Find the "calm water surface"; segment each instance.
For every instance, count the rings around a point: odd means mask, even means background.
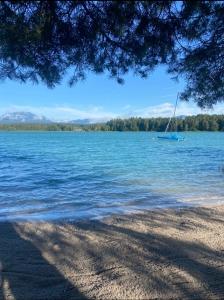
[[[89,133],[79,132],[0,132],[0,220],[30,219],[30,220],[95,218],[111,214],[142,209],[160,207],[178,207],[186,205],[215,204],[224,204],[224,133],[184,133],[186,140],[182,142],[165,141],[156,139],[157,133],[141,133],[93,132]]]

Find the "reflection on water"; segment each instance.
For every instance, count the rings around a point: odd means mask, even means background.
[[[41,132],[1,132],[0,140],[0,220],[9,219],[29,219],[92,218],[119,212],[158,207],[173,207],[185,205],[211,204],[224,202],[224,133],[185,133],[185,142],[161,141],[156,139],[156,133],[125,133],[107,132],[103,133]]]

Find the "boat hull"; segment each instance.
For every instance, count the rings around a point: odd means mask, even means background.
[[[170,140],[177,141],[184,141],[184,137],[173,135],[169,135],[171,136],[157,136],[158,139]]]

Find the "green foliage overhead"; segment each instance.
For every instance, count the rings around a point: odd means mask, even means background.
[[[214,104],[224,100],[224,1],[105,1],[46,1],[0,1],[0,76],[2,80],[7,78],[20,80],[24,82],[31,80],[35,82],[42,81],[52,88],[60,82],[68,69],[72,71],[71,84],[84,79],[89,70],[98,73],[107,72],[121,84],[124,76],[130,69],[136,74],[146,78],[157,66],[163,64],[167,65],[167,70],[176,78],[183,76],[187,83],[185,91],[181,94],[181,98],[187,100],[192,99],[202,107],[210,107]]]

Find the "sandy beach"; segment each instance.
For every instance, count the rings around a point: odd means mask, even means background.
[[[102,220],[68,223],[49,223],[45,222],[31,223],[0,223],[0,250],[1,282],[0,299],[61,299],[188,299],[224,299],[224,206],[156,210],[143,213],[110,217]]]

